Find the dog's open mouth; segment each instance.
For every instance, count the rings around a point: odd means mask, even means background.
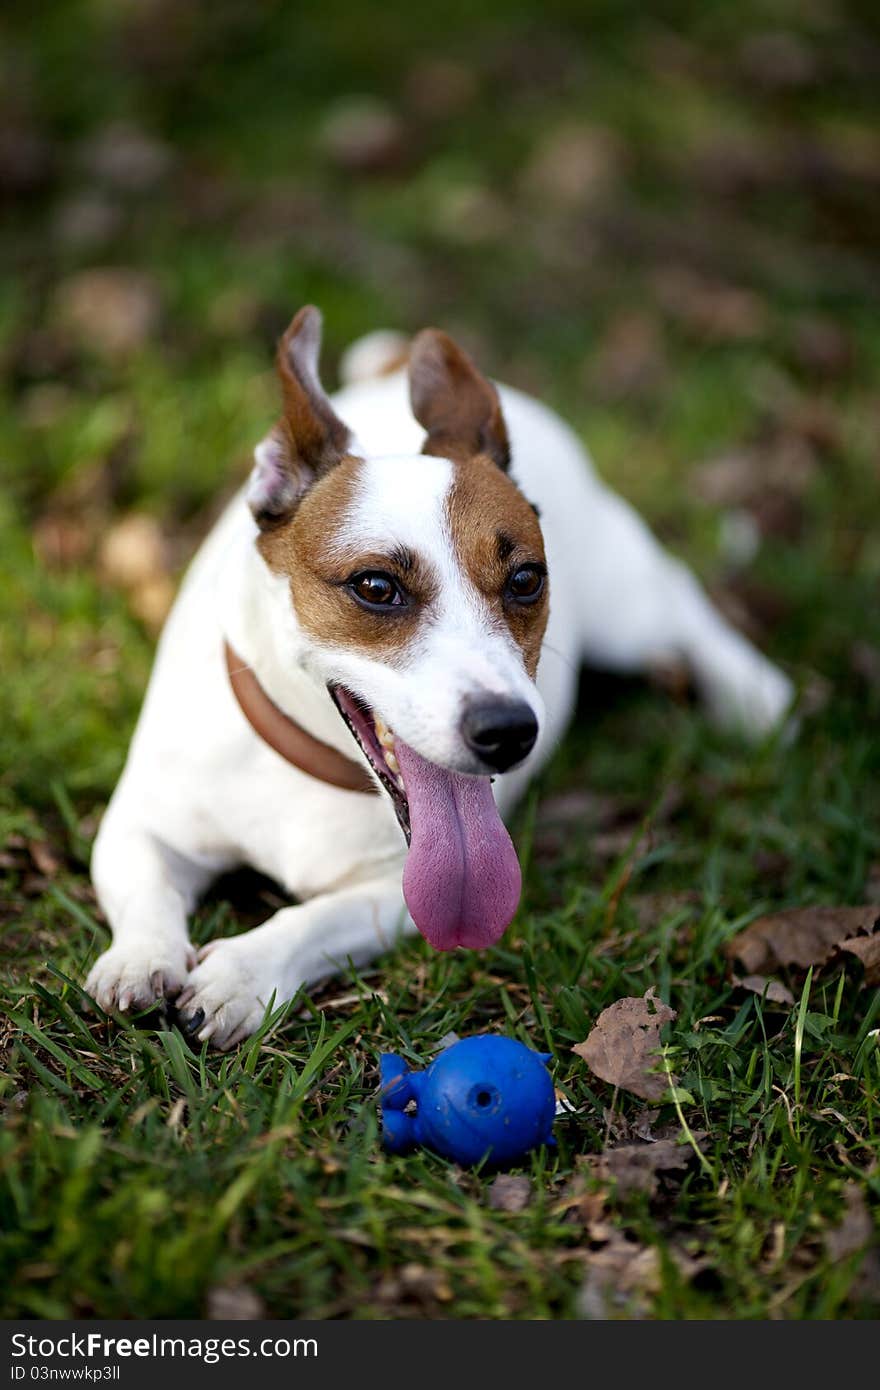
[[[409,845],[411,841],[411,827],[408,801],[405,786],[394,750],[394,736],[383,720],[364,703],[342,686],[335,685],[328,688],[340,714],[391,798],[395,813]]]
[[[426,760],[389,729],[382,718],[343,686],[329,687],[339,712],[388,793],[409,847],[403,878],[404,897],[417,928],[436,949],[448,950],[460,945],[481,950],[497,941],[513,918],[521,893],[521,873],[516,853],[496,807],[489,777],[467,776]]]

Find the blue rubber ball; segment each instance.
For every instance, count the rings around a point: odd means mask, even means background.
[[[540,1144],[553,1144],[552,1127],[555,1114],[555,1093],[547,1066],[552,1056],[534,1051],[515,1040],[495,1035],[480,1035],[458,1041],[443,1051],[424,1072],[410,1072],[403,1058],[391,1053],[381,1056],[383,1143],[391,1152],[405,1153],[421,1145],[462,1164],[474,1164],[486,1158],[491,1165],[509,1164]]]

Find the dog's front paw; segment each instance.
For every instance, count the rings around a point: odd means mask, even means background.
[[[257,1030],[270,1003],[279,1004],[283,1001],[273,962],[261,959],[253,943],[245,937],[213,941],[199,951],[199,960],[177,1002],[178,1013],[183,1031],[224,1051],[230,1049]]]
[[[749,650],[736,652],[736,659],[713,669],[706,693],[712,715],[716,723],[755,742],[782,728],[787,739],[793,738],[798,728],[790,715],[795,693],[793,685],[786,675],[762,656]]]
[[[87,978],[84,988],[106,1012],[116,1010],[123,1012],[146,1009],[163,1000],[174,1000],[183,988],[194,959],[193,949],[186,940],[167,940],[160,936],[116,943],[98,958]]]

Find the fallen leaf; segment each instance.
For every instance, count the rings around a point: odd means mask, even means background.
[[[794,1003],[794,997],[791,991],[781,982],[760,974],[752,974],[735,981],[738,987],[762,996],[767,1002],[792,1007]]]
[[[95,253],[108,246],[118,235],[123,225],[124,211],[119,200],[91,190],[74,193],[59,203],[52,219],[51,228],[53,239],[64,250],[82,254]]]
[[[42,566],[49,570],[63,570],[73,568],[82,563],[88,555],[94,540],[92,530],[83,519],[48,513],[35,522],[32,531],[32,541],[35,553]]]
[[[580,1314],[584,1319],[605,1320],[614,1317],[641,1318],[648,1313],[651,1298],[659,1292],[661,1268],[659,1253],[657,1247],[644,1247],[615,1230],[610,1240],[600,1249],[589,1253],[587,1265],[587,1275],[579,1297]]]
[[[693,487],[701,500],[714,507],[757,507],[770,498],[797,499],[802,498],[817,476],[818,464],[815,453],[808,441],[796,434],[782,434],[770,444],[732,449],[704,461],[693,472]]]
[[[869,867],[866,878],[864,895],[868,903],[880,904],[880,862],[876,862]]]
[[[767,330],[769,317],[766,305],[759,296],[749,289],[704,277],[685,268],[669,267],[661,270],[654,277],[654,288],[658,301],[669,316],[696,337],[708,342],[740,342],[758,338]]]
[[[421,117],[428,120],[445,120],[460,114],[472,103],[479,91],[479,83],[475,71],[461,62],[445,58],[430,57],[418,61],[406,77],[405,90],[408,105]]]
[[[665,375],[666,365],[660,329],[655,319],[641,312],[626,312],[612,320],[586,373],[587,384],[604,399],[613,401],[648,395],[660,385]]]
[[[842,941],[839,945],[840,950],[856,956],[861,962],[865,970],[864,983],[870,989],[880,984],[880,931],[875,931],[872,935],[855,937]]]
[[[698,915],[697,910],[701,902],[701,896],[697,891],[684,889],[666,892],[648,893],[628,895],[627,902],[635,914],[640,929],[646,931],[671,918],[680,915],[684,918],[691,919]]]
[[[127,590],[132,609],[151,631],[158,632],[174,600],[175,586],[169,571],[168,547],[158,521],[145,513],[132,512],[122,518],[107,531],[100,548],[100,566],[102,575],[108,582]]]
[[[101,267],[79,272],[62,281],[56,292],[53,303],[53,318],[55,326],[81,346],[109,359],[137,351],[156,333],[161,315],[160,293],[156,281],[144,272],[118,267]]]
[[[591,1159],[591,1166],[596,1178],[613,1180],[618,1197],[634,1192],[642,1192],[654,1197],[658,1187],[660,1173],[682,1172],[687,1169],[694,1155],[690,1142],[681,1143],[674,1139],[664,1139],[659,1141],[620,1145],[606,1150]]]
[[[145,513],[132,512],[123,517],[108,530],[101,544],[100,563],[104,577],[112,583],[124,587],[132,587],[159,574],[167,573],[165,541],[158,520]]]
[[[502,199],[489,188],[476,182],[467,181],[453,184],[445,188],[443,195],[434,210],[437,230],[446,240],[465,245],[478,245],[500,240],[508,234],[510,226],[509,213]]]
[[[531,1196],[531,1182],[527,1176],[513,1174],[499,1174],[493,1181],[489,1190],[489,1205],[491,1209],[509,1212],[520,1212],[528,1206]]]
[[[832,319],[815,315],[806,315],[796,319],[792,326],[791,347],[794,358],[803,369],[817,376],[826,378],[843,376],[851,367],[854,359],[853,344],[843,328]]]
[[[207,1318],[211,1320],[260,1320],[266,1316],[263,1300],[254,1290],[244,1285],[216,1286],[207,1292]]]
[[[174,582],[167,576],[159,575],[144,581],[133,588],[130,594],[131,609],[151,633],[158,634],[172,606],[176,592]]]
[[[650,830],[640,832],[638,825],[625,825],[618,828],[598,834],[590,840],[590,848],[596,859],[604,861],[615,860],[625,855],[634,862],[639,860],[653,849],[658,841]]]
[[[32,840],[28,842],[28,850],[35,866],[40,873],[49,878],[55,877],[63,866],[60,858],[50,845],[43,841]]]
[[[832,1261],[839,1262],[864,1249],[874,1240],[874,1224],[862,1190],[855,1182],[848,1182],[844,1189],[844,1210],[840,1222],[825,1234],[826,1252]]]
[[[376,1285],[375,1298],[383,1304],[397,1304],[404,1301],[422,1305],[438,1302],[447,1303],[453,1299],[453,1292],[446,1276],[441,1270],[427,1267],[416,1262],[407,1262],[393,1273],[383,1276]]]
[[[579,788],[562,792],[543,798],[538,805],[538,819],[545,824],[582,824],[592,829],[601,829],[609,827],[631,817],[632,805],[618,797]]]
[[[606,1207],[609,1194],[607,1186],[598,1186],[592,1178],[586,1183],[582,1172],[577,1172],[565,1187],[555,1211],[570,1224],[581,1224],[589,1239],[596,1243],[607,1241],[613,1228],[608,1223],[606,1217]]]
[[[741,965],[748,974],[769,974],[780,968],[793,967],[803,970],[825,964],[844,943],[863,937],[867,941],[872,940],[880,919],[876,905],[859,907],[813,906],[793,908],[757,919],[727,943],[724,949],[727,957]],[[846,949],[861,956],[861,947],[854,949],[850,943]]]
[[[405,126],[393,109],[379,99],[368,96],[352,96],[341,99],[326,113],[318,132],[318,146],[330,163],[346,172],[364,174],[387,172],[399,167],[404,157],[406,142]]]
[[[102,127],[82,145],[79,151],[79,161],[84,171],[100,183],[106,184],[125,193],[144,193],[152,191],[168,174],[174,161],[172,148],[133,124],[122,122],[114,122]]]
[[[632,1134],[644,1141],[651,1141],[656,1137],[653,1132],[653,1126],[659,1117],[660,1112],[656,1109],[646,1108],[635,1117],[631,1124]]]
[[[572,1049],[586,1061],[595,1075],[615,1086],[620,1087],[648,1100],[659,1101],[676,1078],[656,1072],[659,1061],[660,1031],[663,1025],[677,1018],[677,1012],[656,997],[653,985],[642,998],[628,997],[618,1000],[602,1012],[586,1040]]]
[[[661,1260],[657,1246],[645,1247],[618,1229],[605,1227],[606,1238],[603,1245],[586,1253],[587,1274],[579,1296],[580,1315],[585,1319],[600,1320],[616,1317],[632,1319],[649,1316],[651,1298],[659,1292],[661,1285]],[[696,1257],[676,1245],[666,1245],[666,1254],[675,1266],[681,1279],[690,1281],[710,1264],[704,1256]]]
[[[880,691],[880,649],[864,641],[856,641],[850,651],[850,665],[853,671],[864,683],[867,688],[874,692]]]
[[[625,152],[619,138],[612,130],[603,127],[579,123],[566,123],[552,130],[540,140],[523,175],[522,187],[525,194],[541,206],[548,202],[561,207],[580,207],[605,195],[619,178]]]
[[[817,49],[802,35],[791,30],[775,29],[750,33],[742,42],[738,56],[738,65],[748,81],[769,92],[789,92],[811,86],[819,79],[820,71]]]

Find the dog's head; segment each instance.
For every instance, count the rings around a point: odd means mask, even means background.
[[[260,530],[258,547],[269,569],[289,582],[289,598],[303,643],[301,658],[326,688],[392,800],[410,845],[404,876],[405,897],[418,929],[438,948],[488,945],[502,934],[516,910],[520,891],[520,868],[495,806],[490,778],[523,762],[536,741],[543,711],[534,679],[548,613],[548,586],[542,536],[536,512],[509,476],[509,444],[497,392],[447,334],[428,328],[414,339],[409,358],[410,406],[427,435],[420,455],[361,457],[322,389],[318,375],[321,322],[317,309],[305,307],[296,315],[279,346],[278,367],[284,398],[284,418],[258,449],[248,497]]]

